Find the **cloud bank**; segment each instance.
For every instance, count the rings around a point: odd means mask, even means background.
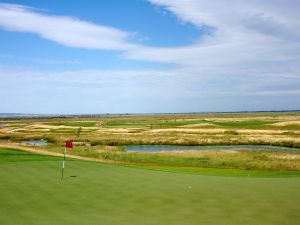
[[[300,107],[300,16],[299,12],[300,4],[299,0],[275,0],[271,1],[261,0],[232,0],[222,1],[200,0],[148,0],[154,5],[171,12],[183,23],[190,23],[203,32],[202,36],[196,42],[186,46],[166,47],[145,46],[129,41],[131,34],[118,29],[80,20],[75,18],[49,15],[24,6],[16,5],[0,4],[0,27],[10,31],[34,33],[42,37],[63,45],[70,47],[105,50],[118,50],[124,59],[175,64],[173,68],[169,69],[109,70],[91,70],[51,72],[39,71],[14,71],[5,69],[0,71],[3,92],[11,93],[16,83],[12,81],[19,81],[20,93],[10,95],[11,102],[26,103],[26,96],[33,96],[47,98],[47,94],[43,95],[36,94],[50,87],[54,91],[53,104],[63,104],[66,98],[74,102],[74,107],[79,98],[71,93],[81,92],[79,100],[84,107],[75,108],[70,112],[79,111],[85,107],[88,112],[97,112],[97,104],[116,112],[172,112],[209,111],[295,109]],[[44,109],[50,111],[52,106],[50,102]],[[41,102],[42,98],[35,101]]]

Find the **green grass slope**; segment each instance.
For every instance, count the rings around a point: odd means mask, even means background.
[[[184,225],[203,224],[207,225],[214,224],[224,225],[257,224],[271,225],[300,224],[300,191],[300,177],[278,178],[262,178],[207,176],[172,172],[165,172],[115,165],[72,160],[67,160],[64,180],[60,181],[60,174],[61,158],[37,155],[6,149],[0,149],[0,224],[11,225],[51,225],[60,224],[69,225],[84,224],[93,225],[97,224],[106,225],[113,224],[148,225],[161,224]]]

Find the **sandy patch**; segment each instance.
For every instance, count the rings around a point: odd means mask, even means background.
[[[300,143],[300,138],[294,137],[287,137],[283,135],[279,136],[265,135],[254,136],[254,135],[246,138],[245,140],[254,141],[264,141],[269,143],[280,142]]]
[[[27,126],[27,128],[37,128],[52,129],[58,129],[65,128],[74,129],[78,129],[78,127],[68,126],[60,125],[58,126],[54,125],[38,124],[33,124],[35,125]]]
[[[293,160],[299,160],[300,158],[300,154],[291,154],[287,155],[271,155],[270,158],[282,159]]]
[[[23,131],[25,129],[13,129],[6,132],[7,133],[13,133],[19,131]]]
[[[276,126],[280,126],[295,125],[300,125],[300,121],[298,120],[294,121],[290,121],[280,122],[272,124],[270,125]]]
[[[240,134],[279,134],[283,132],[279,130],[280,131],[276,130],[261,130],[245,129],[237,129],[236,131]]]
[[[167,128],[165,129],[157,129],[149,130],[148,132],[152,133],[169,132],[173,132],[190,133],[212,133],[210,134],[222,133],[226,130],[222,129],[190,129],[174,128]]]
[[[55,125],[38,124],[33,124],[35,125],[28,126],[25,128],[32,128],[49,129],[54,129],[52,130],[61,129],[70,129],[72,130],[77,129],[81,126],[73,126],[57,125],[59,126]],[[82,130],[97,130],[100,128],[94,127],[81,127]]]
[[[7,127],[8,128],[4,128],[0,129],[0,132],[5,133],[7,133],[12,130],[11,128]]]
[[[135,131],[139,131],[139,129],[135,129],[121,128],[104,128],[100,129],[97,129],[97,132],[102,133],[116,133],[116,134],[120,133],[120,134],[133,132]]]

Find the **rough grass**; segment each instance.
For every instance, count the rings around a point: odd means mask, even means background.
[[[129,164],[146,165],[181,167],[213,168],[249,170],[281,171],[293,171],[297,174],[300,174],[300,154],[298,151],[293,153],[283,152],[255,151],[245,150],[241,147],[241,150],[235,151],[224,150],[190,151],[177,151],[155,152],[150,153],[148,152],[125,152],[121,146],[107,146],[103,145],[101,146],[88,147],[82,146],[77,146],[72,149],[68,149],[68,154],[83,156],[87,157],[111,160],[118,162],[125,162]],[[48,145],[50,146],[37,147],[35,148],[56,152],[63,153],[63,146],[59,147],[55,145]]]
[[[245,151],[235,155],[229,154],[224,154],[214,155],[214,152],[204,155],[200,156],[182,155],[175,155],[171,153],[163,154],[165,153],[127,153],[105,152],[93,156],[106,159],[110,159],[119,161],[123,161],[142,164],[158,165],[178,167],[190,167],[213,168],[228,168],[250,170],[273,170],[300,171],[300,159],[290,159],[282,157],[283,158],[278,157],[276,158],[268,156],[269,152]],[[278,153],[279,157],[281,155]]]
[[[248,132],[244,134],[239,130],[238,134],[220,132],[218,133],[187,133],[179,131],[165,132],[162,131],[158,132],[150,132],[146,131],[125,129],[118,131],[101,129],[103,130],[84,130],[83,128],[79,138],[77,135],[76,130],[51,132],[52,131],[37,131],[27,130],[20,133],[18,132],[0,134],[0,140],[8,140],[18,142],[18,141],[34,139],[48,139],[57,144],[63,144],[65,140],[72,139],[75,141],[84,141],[89,142],[93,145],[174,145],[185,145],[189,146],[202,145],[267,145],[300,148],[300,135],[295,133],[290,133],[283,135],[279,133],[277,134],[265,134],[254,133],[252,134]]]
[[[296,125],[300,118],[300,112],[294,112],[292,113],[252,113],[196,114],[139,115],[108,116],[85,118],[68,118],[34,119],[2,120],[4,128],[0,128],[0,142],[8,142],[19,143],[24,140],[39,139],[45,139],[52,144],[48,147],[55,151],[63,147],[65,140],[72,139],[72,140],[90,143],[93,147],[85,149],[77,148],[73,154],[87,155],[110,158],[117,160],[126,160],[130,162],[141,161],[152,163],[167,165],[176,165],[185,166],[189,164],[204,167],[241,168],[253,168],[268,169],[272,168],[289,170],[295,168],[294,161],[288,166],[289,162],[281,162],[281,159],[264,160],[266,159],[254,159],[249,156],[245,158],[237,155],[217,160],[210,157],[205,159],[179,159],[184,156],[170,156],[159,156],[154,159],[154,156],[149,157],[128,155],[111,151],[103,150],[103,146],[111,146],[111,148],[119,149],[119,146],[128,145],[180,145],[193,146],[200,145],[204,146],[209,145],[267,145],[300,148],[300,131]],[[78,136],[78,127],[82,127]],[[56,125],[64,125],[69,127],[60,127]],[[95,149],[101,151],[102,153],[95,151]],[[276,124],[281,124],[281,126],[276,126]],[[251,163],[255,161],[260,163]]]
[[[235,131],[227,130],[229,131],[224,131],[224,134],[233,135],[237,135],[238,133],[239,132]]]

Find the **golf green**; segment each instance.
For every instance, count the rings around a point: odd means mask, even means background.
[[[278,178],[258,177],[236,177],[210,176],[182,173],[166,172],[108,164],[68,159],[66,163],[65,179],[61,182],[61,158],[37,155],[8,149],[0,149],[0,224],[7,225],[53,225],[57,224],[104,225],[114,224],[119,225],[146,225],[159,224],[186,225],[201,224],[237,225],[258,224],[269,225],[300,224],[300,177],[282,177]]]

